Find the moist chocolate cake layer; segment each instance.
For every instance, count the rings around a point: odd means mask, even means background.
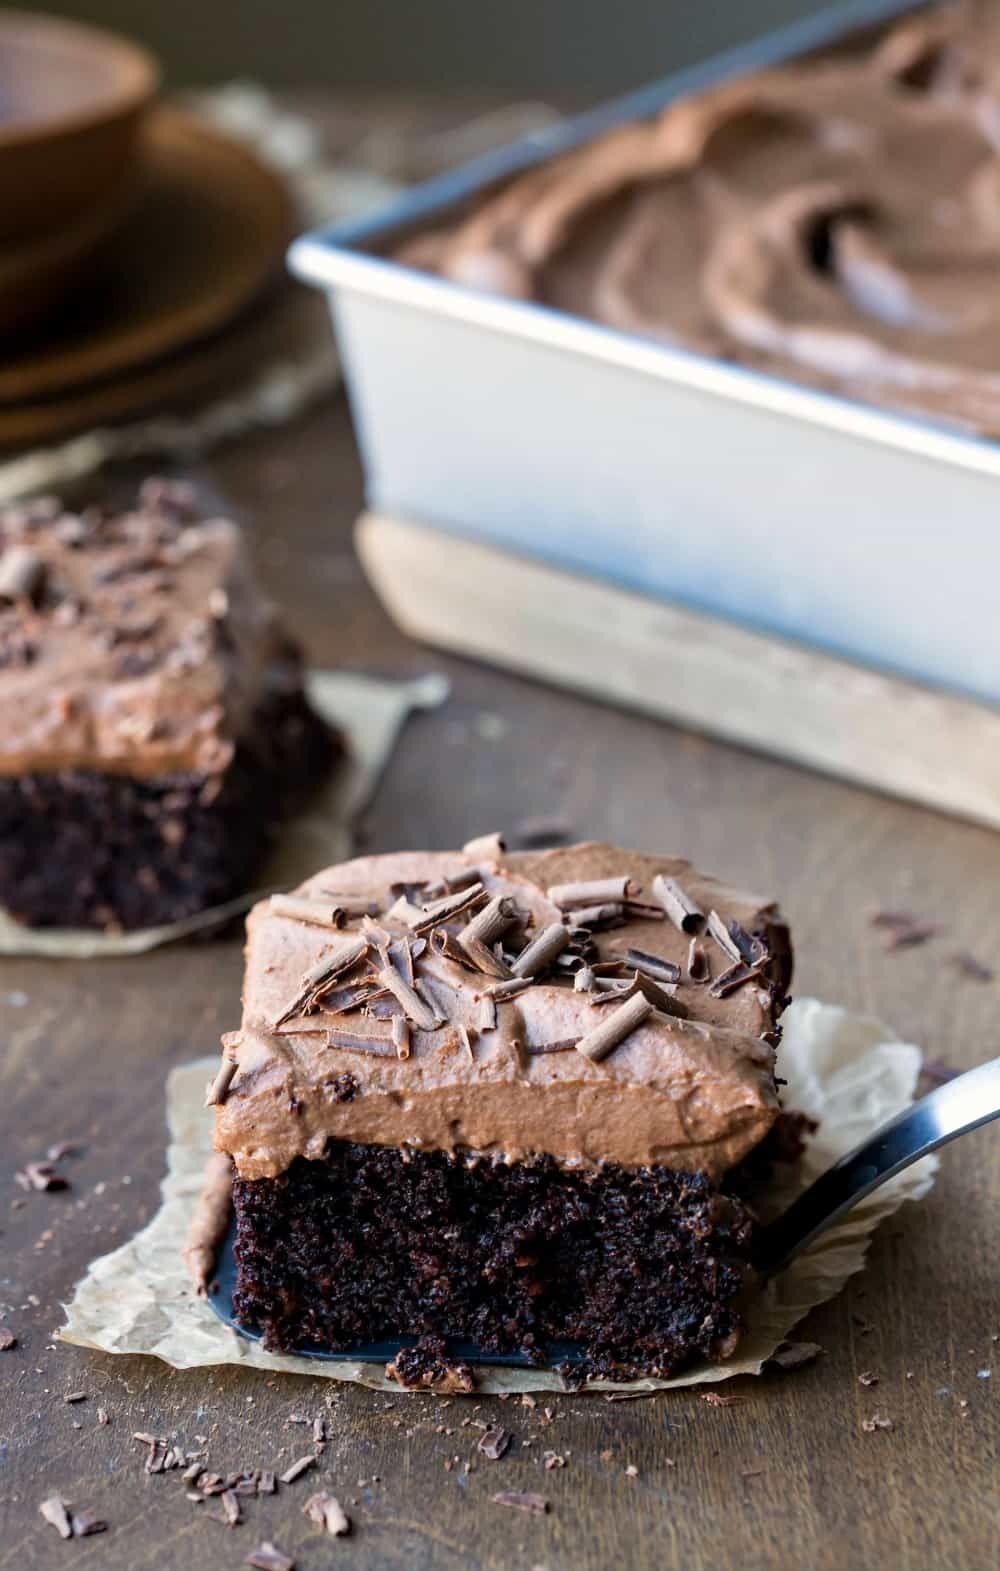
[[[549,1157],[521,1163],[464,1162],[437,1152],[414,1154],[334,1140],[322,1161],[297,1159],[279,1178],[235,1182],[238,1283],[233,1305],[240,1323],[262,1332],[272,1350],[290,1350],[313,1344],[335,1349],[399,1335],[468,1338],[485,1352],[518,1353],[534,1363],[548,1362],[552,1342],[571,1340],[583,1356],[575,1378],[669,1376],[697,1358],[717,1359],[732,1354],[743,1326],[738,1306],[752,1253],[753,1216],[738,1198],[719,1194],[703,1175],[608,1165],[598,1171],[572,1173]]]

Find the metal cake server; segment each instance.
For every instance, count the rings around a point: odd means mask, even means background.
[[[922,1157],[955,1138],[1000,1117],[1000,1057],[948,1081],[892,1119],[821,1175],[782,1215],[759,1231],[756,1264],[761,1275],[767,1278],[784,1268],[833,1222],[885,1182]],[[238,1334],[259,1341],[260,1333],[240,1325],[232,1305],[236,1279],[233,1222],[216,1264],[216,1284],[208,1300],[217,1315]],[[295,1349],[297,1356],[333,1361],[386,1361],[417,1339],[411,1336],[380,1340],[337,1351],[311,1345]],[[519,1353],[500,1354],[485,1352],[472,1342],[449,1340],[450,1356],[481,1364],[530,1367],[530,1361]],[[571,1365],[581,1357],[575,1343],[556,1343],[549,1348],[550,1361]]]
[[[950,1080],[901,1112],[825,1171],[786,1211],[761,1231],[757,1263],[763,1275],[770,1276],[787,1265],[822,1231],[878,1187],[922,1157],[959,1136],[1000,1117],[1000,1058],[996,1058]]]

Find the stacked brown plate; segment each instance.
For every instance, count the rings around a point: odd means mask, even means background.
[[[172,401],[206,396],[243,376],[284,332],[302,304],[284,292],[263,302],[264,290],[281,276],[281,257],[294,225],[290,198],[283,182],[246,149],[184,110],[155,103],[159,70],[144,49],[116,36],[53,18],[0,10],[0,446],[23,447]]]

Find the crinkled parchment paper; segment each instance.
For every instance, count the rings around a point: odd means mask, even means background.
[[[448,689],[445,677],[432,673],[411,681],[390,681],[347,672],[315,671],[307,675],[307,691],[314,708],[344,735],[347,753],[302,814],[283,825],[274,850],[262,872],[260,887],[222,905],[169,925],[117,934],[81,930],[33,929],[22,926],[0,909],[0,955],[21,955],[85,959],[137,954],[212,926],[248,908],[265,891],[295,887],[321,867],[340,861],[351,855],[353,822],[374,790],[407,715],[413,710],[433,708],[445,700]]]
[[[74,1293],[61,1339],[104,1352],[152,1354],[179,1368],[230,1363],[319,1376],[399,1391],[385,1377],[382,1364],[335,1363],[275,1355],[233,1333],[194,1292],[180,1257],[190,1216],[202,1185],[211,1142],[211,1115],[203,1106],[205,1085],[218,1063],[213,1057],[174,1070],[167,1085],[167,1108],[170,1136],[161,1210],[133,1240],[93,1263]],[[795,1002],[785,1015],[781,1059],[786,1104],[822,1121],[795,1178],[772,1192],[775,1214],[837,1158],[912,1101],[921,1060],[918,1048],[899,1042],[883,1024],[810,999]],[[929,1156],[876,1191],[825,1234],[759,1295],[751,1309],[750,1328],[737,1357],[723,1365],[702,1365],[671,1381],[634,1381],[628,1390],[668,1388],[720,1381],[737,1374],[756,1374],[807,1311],[834,1295],[861,1266],[876,1226],[908,1199],[918,1199],[930,1190],[938,1161]],[[563,1382],[553,1371],[482,1367],[477,1373],[479,1392],[561,1390]],[[614,1389],[602,1381],[588,1389]]]

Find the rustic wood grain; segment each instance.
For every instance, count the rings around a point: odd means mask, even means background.
[[[1000,1141],[988,1128],[946,1151],[931,1199],[901,1212],[876,1240],[868,1271],[800,1328],[826,1351],[815,1365],[737,1385],[745,1402],[717,1409],[690,1392],[619,1403],[576,1395],[509,1403],[379,1395],[306,1378],[275,1378],[233,1370],[174,1373],[151,1359],[98,1357],[51,1342],[63,1302],[89,1259],[128,1237],[156,1208],[164,1157],[163,1082],[169,1066],[214,1050],[219,1032],[236,1021],[241,949],[237,941],[181,947],[132,960],[89,964],[7,961],[0,968],[0,1312],[20,1343],[0,1356],[0,1569],[54,1571],[66,1564],[129,1571],[238,1567],[261,1538],[274,1539],[306,1571],[341,1563],[370,1570],[579,1571],[773,1571],[872,1567],[977,1571],[997,1563],[996,1383],[976,1373],[1000,1363],[995,1220],[1000,1202]],[[957,948],[1000,961],[1000,837],[475,665],[422,652],[394,631],[374,602],[349,546],[361,486],[343,405],[219,457],[205,478],[247,517],[258,562],[317,661],[398,674],[443,667],[454,682],[452,703],[413,722],[361,830],[367,847],[455,846],[476,832],[558,813],[572,832],[689,854],[705,867],[782,897],[798,937],[797,989],[878,1013],[937,1057],[967,1067],[998,1052],[998,987],[957,977],[947,958]],[[191,1450],[205,1434],[214,1470],[285,1466],[309,1448],[310,1430],[286,1423],[293,1414],[325,1413],[330,1438],[318,1468],[269,1499],[244,1501],[244,1524],[232,1530],[209,1518],[219,1503],[190,1504],[178,1473],[147,1477],[133,1430],[169,1435]],[[888,956],[873,939],[866,913],[877,903],[942,914],[949,931],[930,945]],[[83,1154],[65,1161],[69,1192],[23,1194],[13,1171],[61,1138],[79,1141]],[[54,1492],[107,1520],[107,1534],[65,1543],[37,1512]],[[351,1539],[326,1539],[301,1509],[317,1488],[335,1493],[355,1521]],[[516,1438],[501,1461],[486,1461],[463,1417],[503,1424]],[[533,1490],[551,1501],[545,1517],[490,1503],[497,1490]],[[893,1430],[864,1434],[861,1422],[876,1412],[893,1419]],[[444,1467],[454,1455],[475,1461],[470,1475]],[[543,1470],[545,1449],[566,1457],[564,1469]]]

